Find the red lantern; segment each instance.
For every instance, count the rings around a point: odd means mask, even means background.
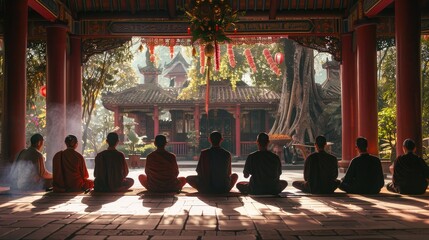
[[[282,53],[276,53],[275,56],[275,60],[278,65],[280,65],[284,60],[284,54]]]
[[[46,85],[45,85],[41,87],[39,91],[40,95],[44,97],[46,97]]]

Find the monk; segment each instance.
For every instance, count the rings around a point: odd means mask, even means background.
[[[392,182],[387,184],[387,189],[392,192],[404,194],[424,194],[426,191],[428,186],[429,172],[429,168],[422,158],[415,154],[416,147],[415,142],[411,139],[406,139],[403,143],[403,150],[405,154],[397,157],[394,162],[394,170],[392,178]]]
[[[338,161],[336,157],[326,152],[324,149],[327,143],[325,136],[317,136],[315,145],[316,151],[307,157],[304,163],[304,181],[295,181],[292,183],[294,187],[304,192],[311,193],[322,194],[326,194],[333,193],[340,183],[337,179],[338,175]]]
[[[146,161],[145,172],[147,175],[143,174],[139,175],[139,180],[142,185],[148,190],[152,192],[180,192],[183,187],[186,183],[186,179],[183,177],[177,177],[179,173],[176,157],[173,153],[169,152],[165,149],[167,142],[166,136],[162,135],[156,135],[154,144],[158,148],[147,156]]]
[[[189,184],[200,192],[205,193],[225,193],[229,192],[238,180],[238,174],[231,174],[231,154],[227,150],[223,149],[220,145],[223,140],[223,138],[220,132],[215,131],[210,134],[209,140],[212,145],[211,148],[201,151],[200,158],[196,169],[198,176],[188,176],[186,179]]]
[[[12,167],[10,178],[11,184],[10,188],[13,190],[51,190],[52,186],[52,174],[46,169],[45,164],[45,159],[41,151],[43,147],[44,143],[44,137],[40,134],[35,134],[30,138],[31,146],[26,149],[22,150],[18,155]]]
[[[94,177],[95,175],[94,186],[94,191],[99,192],[126,192],[134,183],[134,179],[125,177],[128,175],[129,171],[125,158],[124,153],[120,152],[116,148],[119,142],[119,137],[117,133],[112,132],[107,135],[106,141],[108,144],[108,149],[98,153],[95,158]]]
[[[280,180],[280,176],[282,173],[282,168],[280,158],[275,154],[268,150],[269,136],[265,133],[259,133],[256,142],[258,147],[258,151],[251,153],[246,160],[243,172],[245,178],[248,178],[251,174],[250,182],[245,182],[245,181],[237,183],[236,187],[240,192],[245,194],[260,195],[268,194],[272,195],[276,195],[283,191],[287,187],[288,183],[284,180]]]
[[[78,146],[78,141],[76,136],[72,135],[68,135],[65,139],[65,142],[67,149],[59,152],[54,155],[53,162],[53,192],[70,192],[87,191],[94,187],[94,182],[88,179],[89,175],[87,169],[85,161],[82,155],[75,150]]]
[[[368,142],[366,138],[360,137],[356,139],[356,148],[360,155],[352,159],[350,163],[346,173],[339,187],[342,190],[348,193],[363,194],[375,194],[379,193],[381,189],[384,185],[384,177],[380,160],[378,157],[369,154],[367,150]]]

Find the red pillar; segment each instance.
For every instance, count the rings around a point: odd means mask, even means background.
[[[241,109],[239,104],[236,105],[235,114],[235,129],[236,141],[235,145],[236,149],[236,155],[237,157],[241,156],[241,137],[240,132],[241,134],[240,123],[240,119]]]
[[[356,66],[355,57],[353,51],[353,33],[347,33],[342,36],[342,52],[341,75],[341,94],[342,116],[342,160],[340,163],[340,167],[348,167],[350,160],[356,155],[355,146],[355,139],[357,136],[357,94],[356,71]]]
[[[66,111],[65,106],[66,94],[65,90],[66,82],[66,38],[67,30],[66,26],[58,24],[47,27],[47,87],[46,106],[47,110],[46,121],[47,136],[46,149],[47,159],[46,164],[49,170],[52,168],[52,160],[53,156],[56,152],[65,148],[64,140],[65,136],[65,119]]]
[[[13,161],[18,153],[26,146],[25,132],[26,126],[25,115],[26,117],[26,56],[27,38],[28,4],[28,0],[16,0],[14,1],[5,1],[4,18],[4,55],[5,59],[4,64],[4,101],[2,129],[2,148],[3,156],[0,164],[4,166]]]
[[[368,142],[368,152],[371,154],[378,155],[378,117],[377,100],[376,53],[376,27],[375,23],[366,23],[356,26],[355,30],[356,34],[357,74],[358,98],[358,135],[367,138]]]
[[[159,110],[158,106],[154,106],[154,119],[153,117],[154,123],[154,137],[159,134]]]
[[[200,136],[199,132],[200,134],[200,109],[199,105],[195,105],[194,114],[194,125],[196,133],[197,142],[199,143]]]
[[[80,142],[82,138],[82,79],[81,42],[81,38],[77,36],[70,36],[70,52],[68,64],[69,67],[68,72],[67,85],[66,92],[67,90],[66,117],[66,135],[71,134],[76,135]],[[83,150],[80,147],[79,150]]]
[[[417,154],[421,156],[422,150],[422,119],[421,86],[420,48],[420,10],[418,1],[396,0],[395,7],[395,33],[397,53],[396,82],[397,106],[397,143],[396,148],[398,156],[403,153],[402,144],[405,139],[410,138],[416,142]]]

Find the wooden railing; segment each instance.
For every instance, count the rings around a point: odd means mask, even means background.
[[[255,142],[256,141],[243,141],[240,143],[241,149],[241,156],[246,156],[253,152],[257,150],[257,146]]]
[[[169,142],[166,147],[167,150],[172,152],[173,153],[177,156],[187,156],[190,152],[190,147],[187,142]]]

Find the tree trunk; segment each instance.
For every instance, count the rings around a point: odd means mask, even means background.
[[[278,112],[273,126],[269,134],[285,134],[293,137],[297,141],[302,143],[309,142],[313,142],[318,133],[318,117],[322,112],[324,105],[319,94],[318,88],[315,82],[314,73],[314,54],[312,49],[306,48],[290,40],[285,40],[285,55],[286,73],[283,79],[282,92]]]

